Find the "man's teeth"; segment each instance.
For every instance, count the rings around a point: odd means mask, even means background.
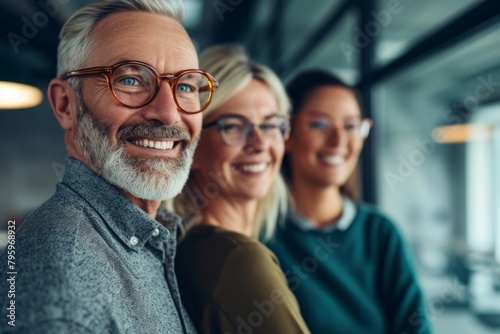
[[[249,172],[256,173],[264,171],[267,167],[267,163],[262,163],[258,164],[251,164],[245,165],[243,164],[239,166],[240,169],[245,172]]]
[[[345,158],[343,156],[339,155],[325,155],[321,158],[327,163],[333,165],[339,165],[345,162]]]
[[[153,148],[161,150],[168,150],[172,149],[174,145],[174,141],[157,141],[145,139],[141,140],[134,140],[133,143],[134,144],[138,146],[145,147]]]

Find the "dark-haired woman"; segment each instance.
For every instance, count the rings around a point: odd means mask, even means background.
[[[288,93],[292,102],[293,118],[291,135],[286,144],[286,160],[283,168],[293,199],[292,207],[288,211],[285,224],[277,232],[267,246],[277,255],[290,287],[298,299],[303,317],[312,333],[371,333],[430,333],[423,299],[403,239],[393,223],[372,206],[353,202],[345,188],[347,182],[355,170],[363,144],[371,126],[371,121],[362,117],[359,102],[353,89],[331,74],[321,71],[307,71],[297,76],[288,86]]]

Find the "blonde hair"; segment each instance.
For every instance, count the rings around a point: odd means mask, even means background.
[[[212,74],[220,83],[211,103],[203,113],[204,118],[240,91],[253,79],[257,80],[267,85],[276,98],[279,113],[287,115],[290,111],[290,103],[283,85],[274,72],[265,66],[252,61],[241,47],[233,45],[218,45],[205,50],[200,56],[200,68]],[[278,219],[283,219],[287,208],[287,192],[285,182],[279,173],[266,196],[259,200],[255,217],[253,233],[256,238],[260,236],[266,239],[270,238],[274,232]],[[201,222],[203,209],[208,205],[210,194],[205,194],[198,189],[190,176],[181,194],[176,197],[168,206],[184,218],[188,227]]]

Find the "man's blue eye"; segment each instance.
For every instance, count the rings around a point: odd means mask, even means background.
[[[323,130],[327,130],[330,126],[329,122],[318,120],[313,120],[315,121],[310,121],[309,124],[310,128],[315,129]]]
[[[138,80],[135,80],[137,79],[130,77],[126,77],[128,78],[123,78],[121,81],[122,84],[127,85],[137,85],[139,84]]]
[[[192,86],[185,84],[178,84],[177,87],[177,91],[184,93],[187,93],[194,92],[194,88]]]

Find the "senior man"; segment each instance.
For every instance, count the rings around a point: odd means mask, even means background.
[[[178,217],[160,208],[160,202],[178,194],[186,181],[201,127],[201,112],[210,102],[217,80],[198,68],[197,54],[190,39],[180,23],[183,13],[182,3],[172,0],[105,0],[86,7],[74,14],[62,28],[58,53],[58,77],[49,82],[48,95],[54,114],[64,130],[68,155],[64,180],[57,186],[55,195],[29,216],[17,232],[15,244],[9,250],[15,250],[15,297],[5,298],[11,286],[6,250],[1,258],[2,314],[0,333],[190,333],[196,332],[181,303],[173,268]]]

